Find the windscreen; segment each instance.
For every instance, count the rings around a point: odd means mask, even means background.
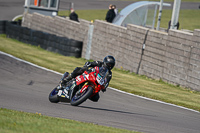
[[[106,83],[107,78],[106,80],[106,78],[109,72],[107,68],[105,67],[100,67],[99,70],[99,74],[97,76],[97,81],[100,85],[104,85],[102,84]]]
[[[108,73],[108,69],[105,67],[100,67],[99,69],[99,73],[102,77],[106,77]]]

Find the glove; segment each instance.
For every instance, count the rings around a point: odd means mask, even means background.
[[[84,66],[86,67],[90,67],[91,66],[91,62],[86,62]]]

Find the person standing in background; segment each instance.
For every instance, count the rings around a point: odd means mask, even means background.
[[[69,16],[70,20],[76,21],[79,22],[78,17],[79,16],[75,13],[74,9],[71,9],[71,14]]]
[[[116,5],[113,5],[112,7],[114,10],[116,16],[118,13],[118,8],[117,10]]]
[[[110,4],[109,7],[109,9],[106,15],[106,16],[105,20],[110,23],[112,23],[112,22],[115,17],[116,16],[113,8],[111,7],[114,5]]]

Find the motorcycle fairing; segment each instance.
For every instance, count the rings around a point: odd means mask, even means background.
[[[73,92],[73,91],[76,86],[76,82],[73,83],[65,88],[61,90],[59,90],[57,95],[59,96],[57,97],[63,98],[67,99],[65,98],[70,99],[71,99]]]
[[[80,91],[80,93],[84,92],[85,90],[86,89],[87,89],[89,85],[88,86],[88,82],[86,82],[82,87]]]
[[[83,74],[76,77],[76,84],[79,85],[84,82],[86,81],[90,81],[95,82],[96,78],[94,75],[95,72],[92,72],[88,74],[87,72]]]
[[[69,100],[68,91],[65,89],[61,90],[59,90],[58,95],[59,96],[63,98],[68,98]]]
[[[59,101],[64,102],[70,102],[70,100],[68,94],[66,93],[66,89],[62,90],[59,90],[58,94],[57,95],[57,96],[59,100]]]
[[[96,80],[97,78],[97,82],[101,85],[103,85],[105,83],[105,79],[99,74],[98,73]]]

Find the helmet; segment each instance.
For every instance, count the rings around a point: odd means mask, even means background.
[[[112,56],[109,55],[105,57],[103,61],[105,66],[109,69],[111,70],[115,65],[115,58]]]

